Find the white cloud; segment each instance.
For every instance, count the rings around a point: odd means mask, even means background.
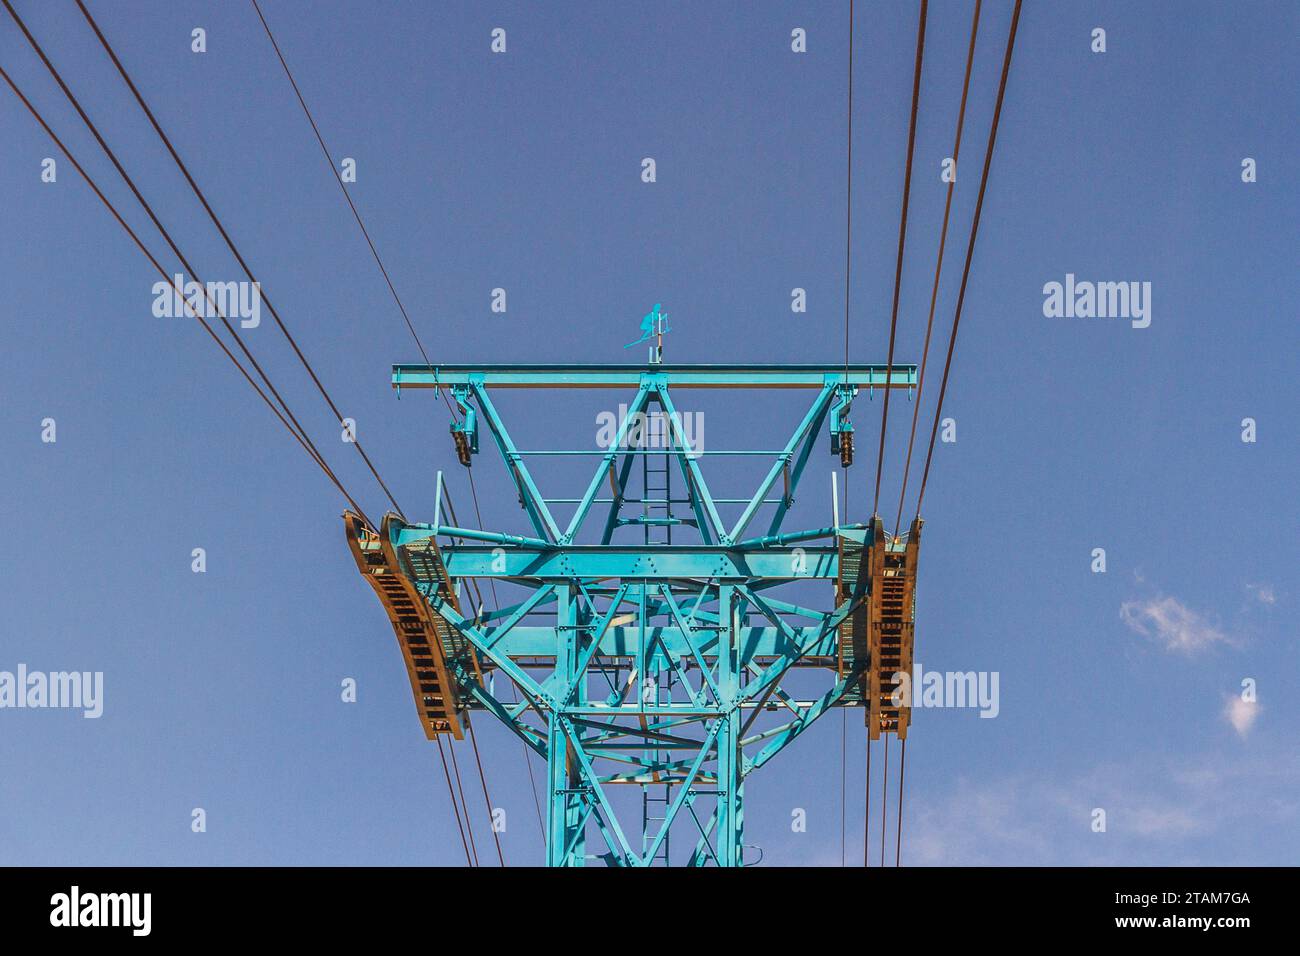
[[[909,825],[905,840],[910,861],[920,865],[1000,865],[1017,862],[1028,865],[1043,865],[1052,858],[1053,842],[1049,827],[1025,820],[1024,803],[1031,800],[1053,817],[1061,817],[1060,806],[1066,795],[1052,787],[1019,779],[978,783],[962,778],[957,781],[956,793],[944,800],[918,799],[913,824]]]
[[[1237,734],[1244,739],[1250,731],[1260,712],[1260,708],[1257,702],[1244,700],[1241,696],[1233,694],[1227,697],[1223,711],[1223,718],[1232,725]]]
[[[904,862],[914,865],[1041,866],[1080,865],[1208,865],[1282,863],[1294,860],[1300,828],[1300,759],[1293,754],[1204,754],[1188,758],[1163,758],[1152,753],[1062,774],[1026,773],[957,778],[947,793],[916,793],[904,841]],[[1106,812],[1106,832],[1092,832],[1094,807]]]
[[[1267,584],[1246,584],[1247,589],[1260,603],[1271,606],[1276,603],[1276,595],[1272,586]]]
[[[1204,831],[1208,825],[1192,809],[1169,804],[1159,804],[1150,806],[1136,806],[1128,809],[1129,816],[1126,822],[1134,834],[1150,838],[1174,838],[1193,835]]]
[[[1234,643],[1226,634],[1214,626],[1203,616],[1188,608],[1173,597],[1165,596],[1142,600],[1125,601],[1120,607],[1120,618],[1135,632],[1162,643],[1167,650],[1191,654],[1217,643]]]

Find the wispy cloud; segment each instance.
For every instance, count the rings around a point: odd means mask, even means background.
[[[1217,643],[1235,643],[1227,634],[1212,624],[1202,615],[1192,610],[1172,596],[1158,596],[1150,599],[1125,601],[1120,607],[1120,616],[1126,625],[1135,632],[1160,643],[1168,650],[1190,654],[1200,651]]]
[[[1186,837],[1204,832],[1207,828],[1207,823],[1194,809],[1166,803],[1149,806],[1134,806],[1128,808],[1129,818],[1125,821],[1133,833],[1141,837],[1166,839]]]
[[[1231,694],[1226,698],[1222,716],[1234,729],[1240,737],[1244,739],[1250,731],[1260,712],[1260,705],[1255,701],[1247,701],[1237,694]]]
[[[1247,584],[1246,587],[1248,592],[1260,603],[1271,606],[1275,604],[1277,599],[1275,591],[1271,585],[1262,583],[1260,584]]]
[[[1203,755],[1193,759],[1134,758],[1056,777],[1023,773],[980,779],[959,778],[947,793],[918,794],[904,843],[905,861],[915,865],[1177,865],[1284,862],[1294,858],[1300,813],[1300,760],[1293,755]],[[1105,810],[1106,832],[1093,831],[1094,812]]]

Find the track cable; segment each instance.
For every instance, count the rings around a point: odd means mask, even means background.
[[[352,196],[335,170],[333,159],[316,120],[272,30],[257,0],[249,0],[256,14],[310,126],[327,166],[358,226],[406,325],[427,367],[433,369],[433,365],[421,339]],[[491,800],[481,766],[481,759],[475,736],[471,729],[471,740],[483,785],[491,824]],[[454,422],[458,418],[456,408],[435,379],[435,391],[445,402]],[[477,519],[481,531],[482,521],[472,470],[468,474]],[[480,617],[484,603],[476,581],[472,581]],[[499,608],[494,579],[490,583],[495,607]],[[493,833],[500,858],[500,842],[494,826]]]
[[[79,9],[143,112],[234,257],[250,280],[257,285],[261,296],[281,332],[341,426],[345,426],[345,418],[308,360],[244,258],[147,103],[132,78],[82,0],[75,0]],[[403,511],[358,439],[354,434],[352,442],[366,466],[398,514],[403,516]]]
[[[922,357],[918,378],[903,478],[895,524],[895,537],[899,533],[907,488],[927,367],[945,248],[960,152],[964,122],[980,18],[982,0],[975,0],[960,103],[956,127],[952,158],[954,165],[953,179],[947,185],[945,204],[937,256]]]
[[[373,529],[374,524],[326,462],[260,387],[235,355],[199,312],[182,295],[182,300],[187,308],[266,405],[323,472],[357,514]],[[40,112],[23,93],[9,74],[0,66],[0,76],[76,170],[141,252],[168,283],[172,283],[173,279],[87,172],[63,141],[53,130]]]
[[[880,493],[891,391],[895,345],[910,196],[910,185],[912,173],[928,7],[928,0],[921,0],[918,21],[909,131],[899,229],[886,373],[887,377],[883,405],[872,514],[877,516]]]
[[[324,457],[288,404],[224,313],[217,305],[207,287],[172,237],[106,140],[36,39],[8,0],[0,0],[30,45],[107,157],[187,273],[202,287],[210,308],[218,317],[230,336],[238,346],[267,389],[274,397],[318,462],[324,462]]]
[[[972,221],[962,276],[932,428],[915,512],[920,515],[931,466],[938,426],[940,421],[967,285],[992,160],[1015,42],[1022,0],[1016,0],[1008,33],[995,106],[990,126],[977,200]]]
[[[327,164],[363,236],[413,339],[428,368],[434,368],[406,308],[401,299],[386,267],[352,197],[335,169],[334,162],[314,117],[267,21],[257,0],[250,0],[254,9],[316,138]],[[455,407],[437,382],[435,376],[435,390],[445,401],[452,416],[456,418]]]
[[[440,735],[435,735],[435,741],[437,745],[450,797],[466,859],[466,865],[472,867],[476,865],[476,861],[472,860],[465,832],[465,828],[462,822],[461,815]]]
[[[406,326],[428,368],[433,369],[433,364],[371,235],[351,195],[335,170],[334,161],[313,114],[273,32],[257,0],[251,0],[252,6],[301,107],[328,167],[377,265]],[[467,716],[466,723],[470,730],[470,738],[488,815],[488,821],[494,840],[500,865],[505,867],[499,835],[492,819],[492,803],[474,730]],[[453,420],[457,419],[456,408],[435,379],[435,391],[445,402]],[[477,601],[477,617],[481,618],[484,602],[476,581],[472,582]],[[471,490],[475,498],[475,509],[478,513],[477,495],[470,472]],[[491,581],[494,603],[499,607],[496,596],[495,581]]]
[[[847,385],[850,360],[851,257],[852,251],[852,189],[854,40],[855,0],[850,0],[849,7],[847,84],[847,137],[846,192],[845,279],[844,326],[844,376]],[[841,776],[840,796],[841,808],[840,846],[841,868],[846,864],[847,787],[846,755],[847,743],[847,715],[842,707],[840,764]],[[841,481],[843,485],[843,514],[848,521],[848,490],[847,469],[841,464]]]

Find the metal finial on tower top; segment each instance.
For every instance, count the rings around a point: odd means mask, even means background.
[[[649,364],[658,364],[662,362],[663,335],[672,330],[666,326],[667,313],[661,311],[661,303],[656,303],[653,309],[642,318],[640,326],[642,336],[632,343],[628,343],[624,348],[629,348],[647,341],[654,339],[655,343],[649,350]]]

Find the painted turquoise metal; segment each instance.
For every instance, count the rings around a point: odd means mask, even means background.
[[[514,483],[530,529],[521,535],[445,525],[439,506],[432,523],[409,524],[390,515],[383,528],[428,605],[464,637],[476,658],[449,661],[467,708],[491,713],[547,762],[547,865],[576,866],[596,858],[612,865],[744,865],[744,788],[748,778],[834,706],[860,706],[861,661],[845,664],[839,648],[841,625],[864,598],[861,586],[843,602],[835,598],[843,549],[862,549],[869,523],[785,531],[783,525],[817,442],[851,430],[848,413],[860,389],[915,387],[916,366],[851,365],[847,367],[654,365],[643,366],[517,365],[394,366],[394,388],[448,387],[465,416],[453,429],[463,461],[477,458],[480,427],[485,425]],[[704,475],[700,450],[691,447],[671,393],[691,387],[808,389],[813,401],[781,448],[767,453],[772,458],[749,499],[716,499]],[[528,452],[518,449],[489,393],[498,388],[618,388],[636,389],[608,449]],[[600,457],[579,497],[548,500],[532,476],[528,460],[538,454]],[[462,596],[466,581],[479,577],[521,589],[518,602],[467,617],[453,607],[446,581]],[[801,582],[820,582],[831,599],[822,610],[776,598],[774,591]],[[635,417],[651,410],[662,412],[668,429],[664,447],[646,448]],[[645,476],[639,496],[631,486],[632,465],[662,454],[662,492]],[[787,685],[794,673],[823,676],[824,690],[802,701]],[[670,860],[668,837],[675,825],[688,831],[687,851]],[[577,506],[566,522],[555,513],[561,502]],[[644,792],[638,815],[624,795]],[[614,539],[628,527],[640,535],[640,542]],[[730,521],[720,514],[725,501],[739,511]],[[640,834],[624,829],[637,818]]]
[[[638,387],[646,375],[667,376],[675,389],[707,387],[734,388],[822,388],[828,381],[857,387],[878,388],[914,388],[916,384],[916,366],[895,364],[891,371],[885,364],[851,364],[837,368],[818,365],[727,364],[664,364],[651,365],[546,364],[408,365],[393,365],[392,382],[394,389],[479,384],[500,388],[536,388],[581,387],[619,388]]]

